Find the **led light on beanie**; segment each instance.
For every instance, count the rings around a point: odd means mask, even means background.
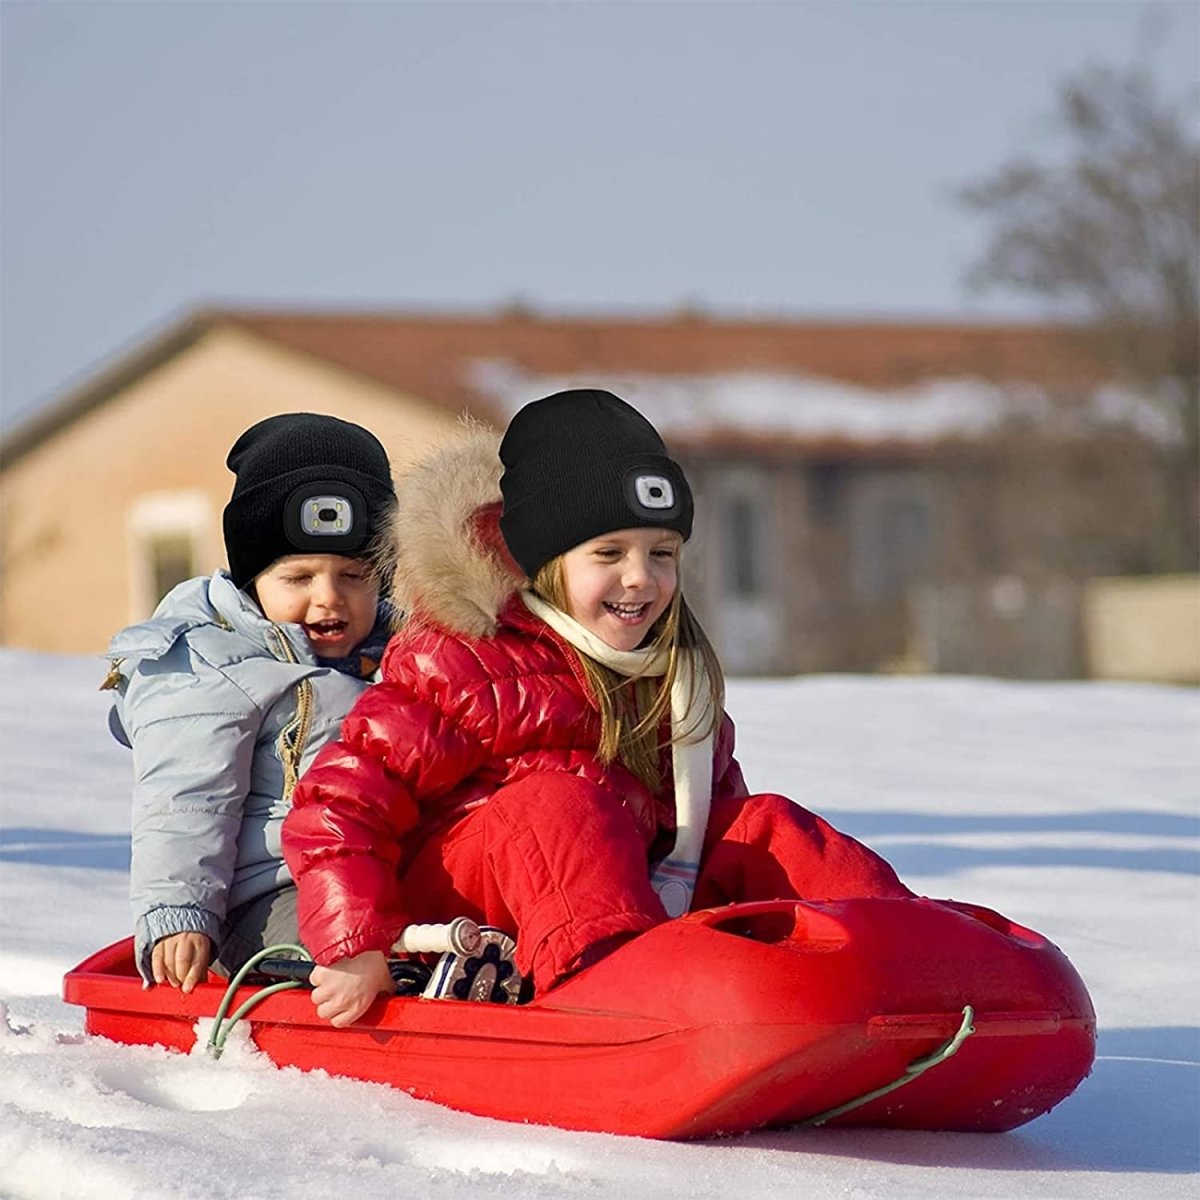
[[[671,485],[671,480],[661,475],[646,475],[636,474],[634,478],[634,503],[641,505],[643,509],[657,510],[674,508],[674,489]]]
[[[316,481],[295,489],[284,505],[284,524],[290,542],[296,547],[330,553],[340,553],[339,547],[356,548],[361,542],[367,521],[365,501],[359,492],[344,481]]]

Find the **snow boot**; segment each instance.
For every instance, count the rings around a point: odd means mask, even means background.
[[[482,943],[477,951],[469,955],[448,951],[443,953],[422,993],[426,998],[463,1000],[510,1004],[519,1003],[522,978],[514,963],[515,941],[511,936],[494,927],[481,926]]]

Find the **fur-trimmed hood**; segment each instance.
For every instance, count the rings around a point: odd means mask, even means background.
[[[498,615],[512,596],[527,580],[506,550],[498,525],[501,510],[499,436],[488,427],[473,422],[453,441],[422,462],[397,484],[397,509],[387,533],[396,557],[394,600],[403,611],[425,618],[455,633],[476,637],[490,636],[496,631]]]

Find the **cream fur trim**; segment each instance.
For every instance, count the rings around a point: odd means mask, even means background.
[[[502,467],[498,454],[499,437],[485,425],[467,423],[464,434],[426,459],[401,480],[397,489],[398,504],[389,532],[396,554],[394,600],[406,612],[419,611],[449,630],[476,638],[494,634],[500,609],[525,579],[512,573],[493,550],[483,545],[471,527],[477,510],[500,499],[499,483]]]

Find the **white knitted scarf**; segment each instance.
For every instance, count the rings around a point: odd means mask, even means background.
[[[712,718],[712,692],[702,659],[690,652],[680,653],[670,699],[672,739],[672,760],[677,831],[673,851],[652,871],[651,882],[669,915],[675,917],[687,912],[691,905],[711,803],[715,730]],[[661,677],[667,670],[668,652],[664,649],[616,650],[558,608],[525,589],[519,594],[528,609],[579,651],[623,676]],[[708,730],[704,737],[696,741],[697,731]]]

